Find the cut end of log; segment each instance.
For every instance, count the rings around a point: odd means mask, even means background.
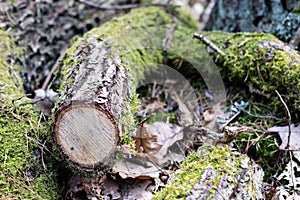
[[[119,133],[118,128],[110,113],[103,109],[102,107],[95,104],[88,104],[80,102],[82,103],[72,103],[71,105],[65,106],[57,110],[55,123],[53,129],[54,138],[63,156],[67,158],[71,165],[76,166],[82,169],[93,169],[97,167],[104,168],[110,163],[119,141]]]

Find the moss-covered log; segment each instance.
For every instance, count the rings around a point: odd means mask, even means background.
[[[188,60],[194,57],[201,57],[196,49],[200,46],[205,46],[197,40],[191,41],[186,39],[192,36],[196,29],[196,24],[189,15],[184,14],[177,8],[142,8],[131,11],[128,15],[111,21],[79,38],[67,52],[60,68],[62,83],[60,89],[60,93],[63,98],[56,106],[55,121],[53,128],[54,137],[61,153],[66,157],[70,164],[80,169],[92,170],[96,167],[107,167],[121,139],[121,144],[128,144],[130,140],[129,132],[134,128],[134,121],[133,117],[138,105],[137,97],[135,91],[137,85],[149,70],[158,70],[158,64],[163,64],[166,58],[175,60],[181,56],[180,60]],[[219,32],[203,32],[206,36],[224,51],[225,55],[213,54],[222,74],[225,79],[237,84],[248,86],[251,92],[259,92],[276,106],[281,106],[279,99],[275,97],[275,88],[279,91],[297,114],[299,98],[299,64],[300,56],[292,49],[271,35],[259,33],[246,33],[226,34]],[[187,54],[178,56],[167,50],[171,46],[176,47]],[[151,43],[162,44],[160,49],[145,48],[148,44],[151,48]],[[175,37],[176,31],[182,33],[182,37]],[[172,41],[165,45],[166,38]],[[149,67],[149,63],[157,64]],[[162,32],[158,27],[164,27]],[[152,26],[157,31],[153,32]],[[210,69],[205,69],[208,74]],[[171,27],[175,27],[173,31]]]
[[[163,199],[167,200],[180,199],[194,200],[197,199],[210,199],[214,200],[223,199],[243,199],[247,200],[254,199],[264,199],[263,192],[263,183],[262,179],[263,175],[263,170],[253,162],[245,155],[241,155],[236,152],[231,152],[228,148],[220,147],[203,146],[200,151],[190,154],[187,158],[181,165],[181,167],[175,174],[171,184],[156,193],[154,199],[160,200]]]
[[[65,156],[72,166],[88,171],[98,167],[103,168],[108,166],[116,150],[120,140],[124,143],[128,143],[129,133],[134,127],[134,121],[133,117],[138,107],[137,98],[135,91],[138,83],[148,71],[157,69],[159,63],[163,63],[162,47],[160,45],[167,35],[165,26],[175,24],[176,30],[186,27],[195,32],[196,26],[191,17],[178,9],[145,8],[133,11],[128,15],[105,24],[99,28],[89,32],[75,43],[68,51],[61,66],[62,78],[61,93],[64,101],[58,104],[55,115],[55,122],[53,128],[54,138],[61,152]],[[150,42],[159,44],[160,48],[147,49],[143,46]],[[163,27],[162,31],[158,27]]]
[[[285,43],[279,40],[272,35],[263,33],[235,33],[213,32],[206,32],[202,34],[208,37],[211,41],[219,47],[225,52],[224,56],[213,52],[214,60],[219,68],[224,81],[229,81],[231,85],[240,87],[241,86],[247,88],[249,92],[255,95],[263,103],[269,104],[273,110],[273,114],[281,115],[285,113],[284,105],[280,101],[274,90],[277,90],[282,96],[289,108],[293,116],[293,120],[298,121],[300,112],[300,97],[299,93],[300,89],[300,56],[298,52],[294,50]]]
[[[45,139],[49,137],[49,126],[41,121],[41,115],[33,110],[31,105],[20,106],[19,104],[25,101],[31,101],[26,98],[13,104],[13,100],[23,96],[22,82],[18,76],[19,70],[13,65],[7,62],[9,53],[17,55],[19,51],[14,46],[13,42],[6,32],[0,30],[0,36],[1,40],[0,47],[0,103],[1,107],[0,114],[0,199],[56,199],[58,190],[54,171],[47,171],[52,169],[50,162],[49,164],[46,158],[48,154],[42,152],[46,152]]]

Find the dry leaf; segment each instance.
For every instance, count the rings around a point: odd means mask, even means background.
[[[211,108],[205,111],[203,114],[204,121],[203,126],[211,130],[218,130],[217,124],[216,122],[218,117],[225,116],[223,106],[222,108],[221,103],[217,103]]]
[[[214,119],[214,114],[215,116],[214,109],[212,108],[208,109],[203,113],[204,122],[204,126],[210,122]]]
[[[290,141],[289,146],[289,150],[300,150],[300,126],[296,126],[293,124],[290,126],[291,130]],[[281,145],[280,145],[279,149],[284,150],[287,145],[288,141],[289,131],[289,127],[287,126],[280,127],[278,126],[274,126],[276,127],[272,127],[267,130],[269,132],[277,132],[279,135],[282,141]]]
[[[130,178],[146,179],[157,178],[159,177],[160,169],[159,169],[153,164],[149,161],[148,161],[144,158],[137,157],[133,157],[133,158],[121,160],[115,163],[112,169],[112,173],[116,174],[118,173],[123,179]]]
[[[126,184],[122,189],[122,199],[127,200],[131,200],[135,199],[142,200],[149,200],[153,199],[153,192],[154,188],[155,188],[152,180],[135,180],[133,184]]]
[[[73,175],[69,180],[67,184],[67,190],[66,195],[64,199],[85,199],[88,197],[97,197],[97,199],[121,199],[121,194],[120,187],[117,181],[116,181],[109,177],[105,176],[100,177],[96,178],[92,178],[84,177],[80,175]]]
[[[157,164],[160,165],[164,164],[166,162],[171,161],[175,159],[178,160],[182,160],[183,158],[182,152],[171,152],[173,153],[168,152],[169,147],[170,147],[176,142],[183,139],[183,134],[182,127],[174,124],[162,122],[155,122],[152,124],[144,124],[140,131],[140,134],[137,134],[137,138],[135,138],[137,142],[137,150],[142,148],[149,158]]]
[[[121,199],[121,194],[120,187],[117,181],[107,177],[108,176],[103,176],[100,181],[101,185],[101,196],[98,197],[102,197],[104,199]]]

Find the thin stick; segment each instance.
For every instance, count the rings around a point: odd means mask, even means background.
[[[288,126],[289,130],[288,141],[286,146],[285,149],[289,149],[290,144],[291,128],[291,115],[289,110],[286,104],[282,98],[280,94],[276,89],[275,91],[278,96],[279,96],[280,100],[283,104],[286,110],[288,115],[288,120],[287,118],[288,122]]]
[[[200,34],[195,33],[193,36],[193,38],[196,38],[203,42],[204,44],[208,46],[213,50],[223,56],[225,56],[225,53],[218,47],[212,42],[204,36]]]
[[[156,6],[161,7],[167,7],[171,6],[174,7],[178,7],[180,6],[172,5],[168,4],[170,3],[154,3],[136,4],[118,5],[113,6],[101,5],[104,3],[99,3],[95,1],[91,0],[80,0],[79,2],[83,3],[92,7],[97,8],[101,10],[123,10],[135,8],[144,7]]]
[[[60,52],[60,55],[53,66],[51,70],[48,74],[43,84],[41,89],[46,90],[48,87],[48,90],[50,86],[51,88],[51,84],[49,85],[51,78],[55,71],[61,63],[64,56],[64,53],[68,46],[66,45],[65,45]]]

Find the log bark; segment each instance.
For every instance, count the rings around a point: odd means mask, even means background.
[[[240,155],[236,152],[232,152],[226,147],[213,147],[204,145],[198,152],[190,154],[185,161],[181,164],[181,168],[175,172],[174,177],[166,187],[155,193],[154,199],[158,200],[163,199],[171,200],[172,199],[185,199],[189,200],[200,199],[243,199],[247,200],[254,199],[264,199],[264,194],[263,179],[264,171],[256,164],[245,155]]]

